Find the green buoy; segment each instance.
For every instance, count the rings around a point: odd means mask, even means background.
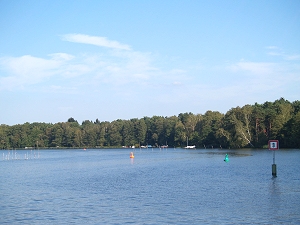
[[[229,162],[228,154],[226,154],[225,157],[224,161],[227,162]]]

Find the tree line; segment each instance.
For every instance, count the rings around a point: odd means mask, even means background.
[[[289,102],[283,98],[270,102],[266,102],[262,104],[246,105],[242,107],[232,108],[224,114],[217,111],[208,111],[204,114],[182,113],[176,116],[165,117],[161,116],[145,117],[140,119],[123,120],[119,119],[111,122],[98,120],[94,121],[85,120],[80,124],[72,117],[67,120],[67,122],[51,123],[27,123],[10,126],[4,124],[0,125],[0,148],[4,149],[32,147],[35,148],[55,148],[59,147],[76,148],[97,148],[129,146],[133,146],[137,147],[150,145],[156,147],[168,145],[170,147],[185,147],[187,144],[194,145],[198,148],[261,148],[267,145],[268,141],[274,139],[279,140],[280,148],[300,148],[300,101]]]

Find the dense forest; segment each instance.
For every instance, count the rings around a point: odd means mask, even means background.
[[[247,105],[230,109],[226,114],[215,111],[208,111],[204,114],[181,113],[177,116],[166,117],[160,116],[146,117],[139,119],[136,118],[128,120],[117,120],[110,122],[97,120],[93,121],[85,120],[80,124],[72,117],[65,122],[61,122],[53,124],[49,123],[27,123],[10,126],[1,124],[0,129],[0,149],[10,149],[30,147],[37,148],[55,148],[59,147],[76,148],[96,148],[130,146],[136,147],[149,145],[154,146],[185,147],[188,141],[188,145],[196,145],[196,148],[261,148],[265,146],[271,138],[279,140],[280,148],[300,148],[300,101],[290,102],[282,98],[273,102],[266,102],[262,104]]]

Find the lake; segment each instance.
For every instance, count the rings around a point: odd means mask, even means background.
[[[268,150],[243,150],[199,149],[193,150],[148,148],[150,149],[110,149],[102,150],[96,149],[78,150],[0,150],[0,224],[144,224],[300,224],[300,150],[276,150],[277,177],[272,177],[273,153]],[[129,155],[130,151],[134,151],[135,158],[130,160]],[[224,162],[224,157],[227,152],[229,157],[229,162]]]

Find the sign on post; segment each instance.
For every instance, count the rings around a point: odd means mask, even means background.
[[[278,150],[279,148],[279,141],[277,140],[269,140],[268,144],[269,150]]]
[[[273,150],[273,157],[272,172],[273,177],[276,177],[277,175],[277,170],[275,162],[275,150],[278,150],[279,148],[279,141],[277,140],[269,140],[268,143],[269,150]]]

